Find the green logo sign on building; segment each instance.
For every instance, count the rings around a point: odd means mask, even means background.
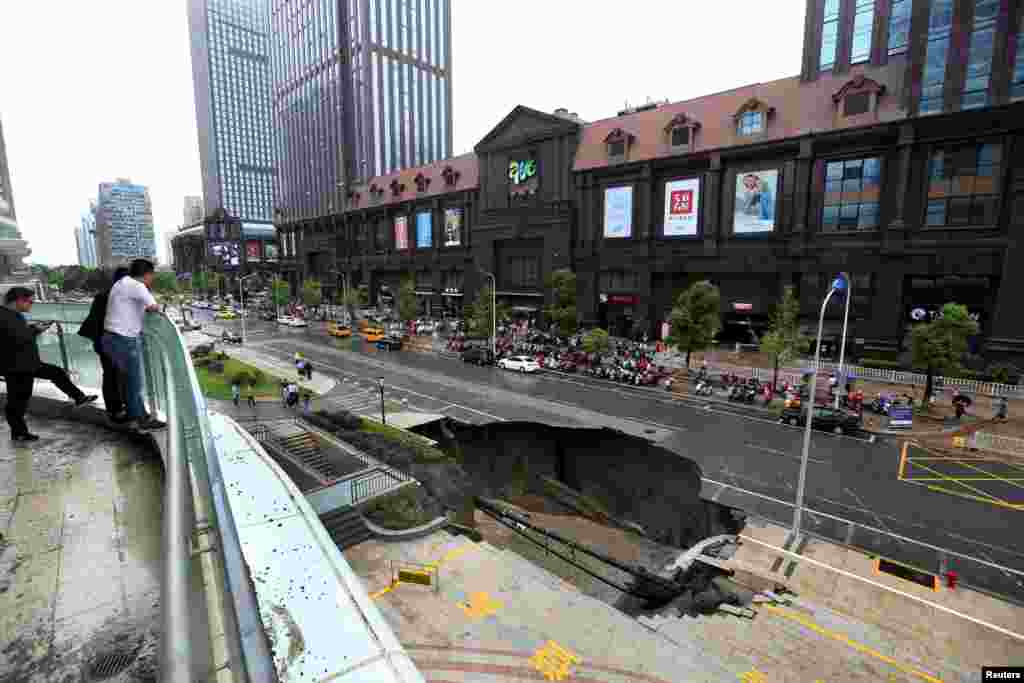
[[[533,159],[528,160],[510,161],[509,168],[510,195],[514,197],[531,195],[535,193],[539,186],[539,180],[537,174],[537,162]]]

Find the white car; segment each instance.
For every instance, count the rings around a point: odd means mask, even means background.
[[[498,367],[509,370],[517,370],[524,373],[530,373],[537,372],[540,368],[539,364],[532,358],[527,356],[512,356],[498,361]]]
[[[308,327],[308,324],[306,320],[302,318],[292,318],[290,326],[295,327]]]
[[[276,323],[282,325],[288,326],[292,326],[294,319],[290,316],[281,316],[276,319]]]

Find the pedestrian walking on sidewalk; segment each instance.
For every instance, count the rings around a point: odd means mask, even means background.
[[[252,390],[250,390],[247,397],[248,405],[251,409],[256,409],[256,402],[254,394]]]
[[[993,418],[1004,421],[1008,419],[1008,400],[1006,396],[999,396],[995,402],[995,414]]]
[[[307,391],[303,396],[303,411],[306,416],[310,415],[311,411],[311,393]]]
[[[240,402],[241,387],[238,379],[236,378],[232,383],[231,389],[232,393],[232,400],[235,407],[238,407]]]

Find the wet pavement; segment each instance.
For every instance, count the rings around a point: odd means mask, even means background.
[[[80,680],[100,655],[123,654],[128,666],[123,670],[139,678],[156,672],[160,616],[162,462],[142,445],[95,426],[69,421],[35,419],[34,430],[43,438],[30,446],[11,444],[5,432],[0,439],[0,674],[0,681]]]
[[[705,496],[786,525],[792,521],[802,430],[700,400],[674,400],[661,390],[606,385],[587,378],[520,374],[473,366],[430,354],[381,352],[372,347],[355,354],[351,340],[334,340],[318,329],[277,331],[268,328],[251,347],[283,358],[301,349],[317,366],[346,380],[360,392],[374,385],[378,376],[384,376],[389,397],[407,398],[409,408],[449,415],[475,424],[500,419],[537,420],[558,424],[608,426],[645,437],[696,461],[703,469]],[[865,439],[814,433],[808,471],[806,528],[811,534],[860,547],[938,574],[953,567],[967,584],[1024,602],[1024,552],[1019,546],[1017,524],[1022,513],[973,500],[952,498],[897,480],[901,444],[885,439],[872,443]]]

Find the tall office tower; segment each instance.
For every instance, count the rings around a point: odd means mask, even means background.
[[[196,224],[202,221],[205,213],[203,201],[202,197],[192,196],[185,196],[183,203],[183,226],[188,226]]]
[[[194,88],[205,210],[207,216],[220,208],[241,221],[267,222],[271,220],[274,172],[269,83],[267,0],[188,0]]]
[[[96,248],[96,201],[90,201],[90,208],[87,212],[83,212],[80,226],[75,229],[75,238],[79,265],[85,267],[97,267],[98,263]]]
[[[288,0],[270,0],[272,99],[279,173],[275,195],[276,221],[284,223],[341,211],[346,187],[374,176],[443,159],[452,153],[451,103],[450,0],[315,0],[299,5]]]
[[[27,244],[22,238],[18,228],[2,126],[0,124],[0,277],[6,276],[25,267],[21,260],[31,254],[31,250],[27,248]]]
[[[174,256],[172,239],[175,233],[173,232],[166,232],[163,234],[165,251],[164,256],[161,260],[162,264],[170,269],[174,269]]]
[[[134,258],[156,259],[156,248],[151,201],[148,188],[133,184],[127,179],[119,179],[112,183],[100,183],[96,210],[96,251],[98,264],[102,267],[116,266]]]

